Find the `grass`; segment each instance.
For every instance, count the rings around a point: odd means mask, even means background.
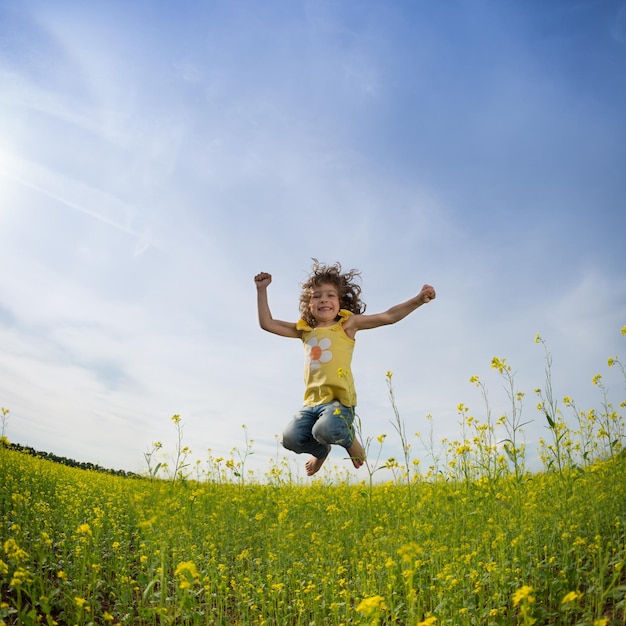
[[[493,421],[486,390],[477,376],[471,379],[484,393],[486,418],[479,422],[464,405],[459,405],[459,440],[442,443],[442,454],[423,475],[418,472],[389,384],[404,461],[385,460],[395,478],[379,485],[370,480],[379,467],[376,454],[360,484],[320,477],[304,485],[278,466],[271,467],[264,482],[244,481],[246,456],[251,452],[246,432],[246,449],[228,460],[217,458],[202,480],[191,480],[181,438],[168,478],[162,480],[151,457],[145,477],[127,477],[68,467],[0,446],[0,624],[154,625],[177,624],[249,625],[450,624],[457,625],[552,624],[600,626],[626,623],[626,462],[623,421],[603,392],[602,408],[593,412],[576,410],[571,399],[563,405],[575,418],[566,420],[551,392],[550,358],[546,351],[546,384],[539,392],[539,410],[546,415],[549,437],[541,444],[544,472],[525,471],[521,403],[505,359],[494,359],[492,365],[510,387],[511,412]],[[174,423],[180,435],[180,417]]]

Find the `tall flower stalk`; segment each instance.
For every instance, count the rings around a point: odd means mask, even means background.
[[[405,469],[405,477],[409,502],[411,505],[412,501],[411,485],[412,483],[411,470],[411,454],[410,456],[411,445],[408,440],[405,425],[400,415],[396,402],[392,380],[393,374],[390,370],[386,372],[386,381],[388,389],[388,395],[392,408],[394,416],[391,422],[400,439],[404,461]]]
[[[535,343],[543,345],[546,360],[544,390],[538,388],[534,391],[540,398],[537,408],[545,416],[552,439],[550,444],[544,445],[547,453],[544,459],[546,466],[563,476],[566,470],[572,465],[570,452],[571,446],[571,440],[569,429],[561,416],[557,401],[553,392],[552,379],[552,357],[543,338],[539,334],[535,335]]]
[[[183,447],[183,427],[181,415],[174,414],[171,419],[175,426],[177,431],[176,454],[174,461],[173,480],[183,480],[187,477],[183,470],[189,466],[187,459],[191,452],[190,448],[185,445]]]
[[[505,389],[511,403],[511,413],[503,415],[500,421],[506,430],[507,436],[503,441],[504,451],[512,464],[515,477],[518,482],[522,480],[525,470],[525,444],[522,439],[523,427],[530,422],[521,422],[522,404],[524,393],[515,389],[514,378],[511,368],[505,360],[496,356],[492,358],[491,367],[499,372],[506,381]]]
[[[10,410],[2,406],[0,417],[0,439],[4,440],[6,436],[6,433],[8,425]]]

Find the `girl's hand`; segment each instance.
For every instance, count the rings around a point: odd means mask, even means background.
[[[262,273],[257,274],[254,279],[257,289],[267,288],[271,282],[272,278],[271,274],[264,272],[260,272]]]
[[[433,287],[429,285],[424,285],[419,295],[422,299],[423,303],[427,303],[434,299],[437,296]]]

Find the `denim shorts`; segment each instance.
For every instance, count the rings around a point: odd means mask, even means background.
[[[329,403],[312,406],[303,406],[284,430],[282,438],[282,443],[285,448],[297,453],[308,453],[318,458],[325,458],[329,453],[331,444],[340,445],[348,449],[354,441],[353,423],[355,411],[353,407],[346,407],[338,401],[333,401]]]

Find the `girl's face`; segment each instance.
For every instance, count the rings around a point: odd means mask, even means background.
[[[336,321],[340,308],[338,289],[332,284],[324,283],[311,288],[311,296],[309,304],[309,309],[313,318],[315,319],[317,326],[330,326]]]

